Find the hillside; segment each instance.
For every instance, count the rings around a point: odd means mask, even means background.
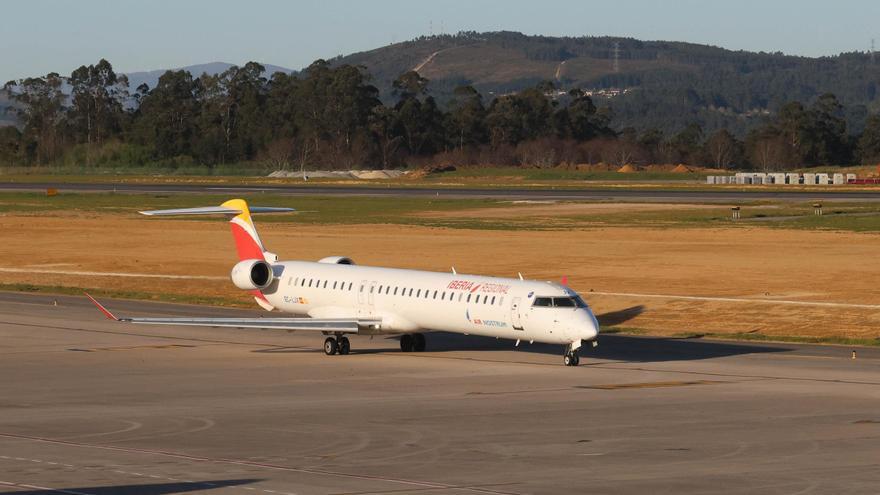
[[[580,88],[586,90],[626,90],[625,94],[613,97],[599,96],[595,98],[598,105],[609,105],[614,110],[616,127],[634,126],[640,129],[655,127],[669,131],[696,121],[708,129],[726,127],[741,134],[787,101],[797,100],[809,103],[824,92],[833,92],[847,108],[847,119],[853,132],[861,131],[867,113],[880,110],[878,95],[880,65],[872,63],[869,54],[853,53],[832,57],[815,58],[788,56],[778,53],[733,51],[711,46],[677,42],[652,41],[607,37],[559,37],[531,36],[510,32],[492,32],[424,37],[334,59],[333,64],[358,64],[367,68],[386,101],[392,99],[391,83],[400,73],[414,69],[430,80],[432,93],[442,101],[459,85],[472,84],[487,98],[532,86],[542,81],[555,81],[561,89]]]

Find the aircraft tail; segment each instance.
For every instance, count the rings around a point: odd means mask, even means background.
[[[295,211],[291,208],[263,207],[249,207],[244,199],[231,199],[216,207],[205,207],[159,210],[141,211],[140,213],[149,216],[179,216],[224,214],[230,219],[230,225],[239,260],[264,259],[273,263],[275,259],[267,259],[268,255],[275,256],[267,252],[264,247],[251,217],[251,213],[279,213]]]
[[[295,211],[291,208],[263,207],[249,207],[243,199],[231,199],[216,207],[205,207],[143,211],[139,213],[149,216],[207,215],[222,214],[229,218],[231,230],[239,260],[264,260],[269,263],[274,263],[277,259],[276,255],[265,250],[251,217],[251,213],[279,213]],[[260,289],[251,291],[260,306],[270,311],[273,309]]]

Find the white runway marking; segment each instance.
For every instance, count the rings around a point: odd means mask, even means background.
[[[0,481],[0,485],[3,485],[16,488],[23,488],[31,490],[39,490],[49,492],[63,493],[73,495],[93,495],[88,493],[71,490],[59,489],[27,484],[20,483],[16,483],[4,481]]]
[[[30,273],[83,276],[116,277],[139,278],[179,279],[200,280],[227,280],[229,277],[213,276],[187,275],[152,274],[117,272],[76,271],[74,270],[54,270],[30,268],[16,268],[0,267],[0,272],[11,273]]]
[[[868,304],[841,303],[827,302],[820,302],[785,300],[776,300],[741,298],[719,297],[674,295],[613,292],[605,292],[595,291],[583,294],[586,295],[615,296],[638,298],[670,299],[700,301],[719,302],[748,303],[771,304],[803,306],[828,307],[871,309],[880,309],[880,305]]]

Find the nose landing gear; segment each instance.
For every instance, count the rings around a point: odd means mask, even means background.
[[[579,354],[578,352],[582,344],[581,340],[577,340],[569,344],[564,355],[563,360],[565,366],[579,366]]]

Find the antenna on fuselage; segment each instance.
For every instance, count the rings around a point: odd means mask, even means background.
[[[519,271],[518,274],[520,280],[524,280],[522,275]]]
[[[455,268],[454,266],[450,268],[452,268],[452,274],[457,275],[457,273]]]

